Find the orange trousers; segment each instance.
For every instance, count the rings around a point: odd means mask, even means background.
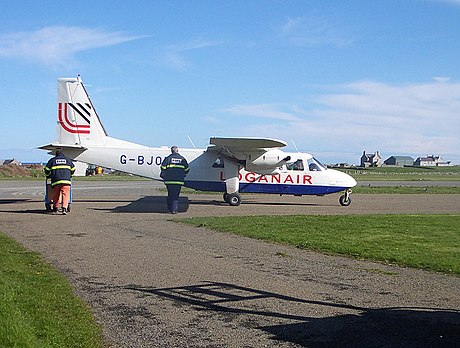
[[[67,209],[68,207],[69,202],[70,198],[70,188],[71,186],[67,184],[61,184],[53,186],[53,209],[57,209],[61,200],[61,195],[62,197],[62,207]]]

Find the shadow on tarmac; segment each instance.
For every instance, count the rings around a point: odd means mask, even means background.
[[[113,212],[126,213],[168,213],[166,200],[166,196],[146,196],[134,201],[104,200],[100,202],[128,202],[129,204],[121,206],[111,209],[97,208],[97,210],[109,210]],[[190,205],[213,206],[228,206],[230,205],[222,200],[196,199],[191,200],[186,196],[181,196],[179,199],[179,213],[187,212],[190,206]],[[248,200],[241,204],[246,205],[281,206],[325,206],[323,205],[308,203],[277,202],[256,202]],[[87,202],[97,202],[99,201],[88,200]],[[82,200],[77,202],[83,202]]]
[[[234,320],[240,315],[254,316],[254,327],[273,335],[272,339],[276,341],[290,342],[307,347],[456,347],[460,339],[460,311],[455,309],[417,308],[394,307],[386,308],[365,308],[344,304],[301,299],[226,283],[206,282],[201,284],[169,288],[149,288],[132,285],[124,288],[150,295],[169,299],[175,302],[192,306],[197,310],[212,311],[227,315],[229,321]],[[283,306],[283,302],[296,302],[299,306],[306,305],[313,307],[308,312],[315,313],[315,306],[324,306],[336,308],[335,312],[343,309],[345,313],[327,317],[301,316],[289,313],[288,305]],[[296,322],[264,327],[262,321],[255,318],[274,318]],[[253,308],[264,308],[267,299],[280,302],[275,308],[286,308],[286,312],[258,310]],[[256,300],[262,301],[260,306],[257,306]]]
[[[112,212],[123,213],[168,213],[167,205],[166,196],[147,196],[139,199],[135,201],[131,201],[128,205],[122,206],[117,207],[111,210]],[[189,201],[188,197],[179,197],[179,207],[178,212],[180,213],[188,211],[189,207]]]
[[[13,204],[18,203],[31,202],[31,200],[29,199],[0,199],[0,204]]]

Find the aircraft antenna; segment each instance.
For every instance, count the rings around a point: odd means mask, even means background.
[[[187,135],[187,137],[189,140],[194,149],[196,149],[196,147],[193,142],[191,138],[189,138],[191,137]]]
[[[292,139],[291,140],[292,142],[294,147],[298,153],[299,152],[300,152],[296,145],[295,141]]]

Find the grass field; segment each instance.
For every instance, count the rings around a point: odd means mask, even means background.
[[[460,166],[451,166],[447,167],[383,167],[359,169],[338,169],[354,177],[358,181],[380,181],[378,180],[390,181],[460,181]]]
[[[101,330],[95,322],[89,309],[82,301],[73,295],[72,290],[67,280],[56,270],[44,262],[39,255],[28,251],[11,239],[0,233],[0,347],[46,347],[103,347],[102,341]]]
[[[365,186],[357,186],[352,189],[353,193],[362,194],[460,194],[460,186],[430,186],[428,185],[423,187],[407,186],[384,186],[379,187],[375,186],[371,187]]]
[[[335,254],[345,255],[353,257],[454,274],[460,274],[460,215],[381,215],[317,216],[300,215],[296,216],[225,216],[217,218],[213,217],[197,217],[174,220],[193,225],[277,243],[287,244],[300,248]]]

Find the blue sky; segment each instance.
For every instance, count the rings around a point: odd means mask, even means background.
[[[385,159],[393,155],[412,155],[440,154],[444,159],[460,165],[460,0],[289,1],[285,0],[245,1],[96,1],[0,0],[2,7],[0,14],[0,115],[1,121],[0,158],[17,158],[22,161],[47,161],[47,153],[34,148],[55,140],[57,78],[81,76],[109,135],[149,146],[173,145],[191,147],[189,136],[197,147],[206,147],[210,136],[257,136],[281,139],[289,143],[285,150],[310,152],[325,163],[347,162],[357,164],[363,151],[379,151]]]

